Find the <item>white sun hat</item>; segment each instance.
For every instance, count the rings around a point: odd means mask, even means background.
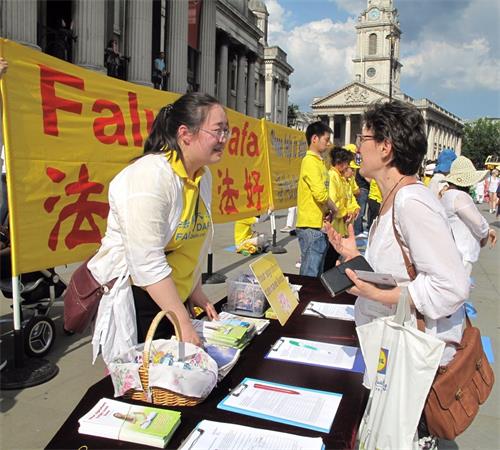
[[[471,160],[463,156],[460,156],[451,164],[450,173],[445,177],[445,181],[457,186],[466,187],[474,185],[483,180],[487,176],[488,170],[476,170]]]

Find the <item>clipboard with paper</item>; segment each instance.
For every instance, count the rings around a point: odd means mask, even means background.
[[[272,359],[302,364],[324,367],[363,373],[365,368],[364,362],[360,348],[356,347],[295,338],[281,337],[276,342],[265,357],[267,359]]]
[[[261,380],[249,378],[245,378],[231,393],[218,404],[217,408],[237,413],[325,433],[329,433],[334,419],[342,398],[342,394],[287,385]]]

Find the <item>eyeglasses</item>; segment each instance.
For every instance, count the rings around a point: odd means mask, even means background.
[[[230,131],[229,129],[209,130],[205,130],[207,129],[200,128],[200,130],[205,132],[209,134],[218,140],[218,141],[225,140],[229,137]]]
[[[359,134],[357,134],[356,137],[356,146],[359,147],[361,146],[364,141],[371,140],[375,140],[375,138],[374,136]]]

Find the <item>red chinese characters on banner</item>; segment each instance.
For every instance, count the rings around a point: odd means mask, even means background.
[[[222,178],[221,183],[217,188],[217,191],[220,196],[219,209],[221,214],[234,214],[239,212],[236,206],[235,199],[239,199],[239,191],[231,187],[234,183],[234,179],[229,176],[229,170],[230,169],[226,168],[226,173],[223,178],[223,173],[219,168],[217,172],[219,179]]]
[[[78,245],[92,243],[100,243],[102,236],[93,216],[97,215],[106,220],[109,210],[109,205],[105,202],[87,200],[91,194],[101,194],[105,186],[100,183],[89,181],[89,174],[86,164],[81,164],[78,181],[69,183],[64,188],[67,197],[79,195],[73,203],[68,204],[61,209],[56,223],[52,229],[49,236],[48,243],[49,248],[53,251],[57,249],[61,224],[72,216],[75,216],[72,229],[64,239],[64,243],[68,249],[72,249]],[[65,173],[56,168],[48,167],[46,171],[48,177],[55,183],[61,183],[67,175]],[[46,199],[44,203],[44,208],[48,213],[52,213],[61,196],[54,196]],[[85,219],[90,226],[90,230],[81,228]]]
[[[247,193],[247,208],[255,208],[260,211],[262,206],[261,203],[261,195],[264,190],[264,185],[259,183],[261,174],[260,171],[255,170],[249,171],[245,167],[245,181],[244,188]],[[258,196],[257,197],[256,203],[254,203],[254,195]]]

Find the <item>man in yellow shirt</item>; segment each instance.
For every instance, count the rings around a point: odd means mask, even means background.
[[[306,130],[306,138],[309,148],[301,164],[297,195],[297,219],[296,228],[301,254],[301,260],[300,275],[317,277],[322,273],[328,242],[326,235],[321,231],[326,214],[330,211],[334,214],[336,210],[335,204],[329,199],[328,188],[329,182],[327,168],[323,159],[323,155],[328,148],[332,130],[324,123],[319,121],[310,124]]]

